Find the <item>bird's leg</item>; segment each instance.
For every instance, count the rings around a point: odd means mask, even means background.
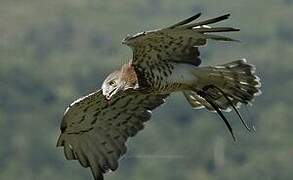
[[[215,103],[213,101],[211,96],[204,91],[202,90],[198,91],[197,90],[197,94],[204,98],[216,111],[218,114],[223,120],[229,131],[232,136],[232,137],[235,142],[237,141],[235,136],[233,132],[233,130],[230,124],[219,108],[219,106]]]

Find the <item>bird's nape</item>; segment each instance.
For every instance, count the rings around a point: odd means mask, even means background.
[[[125,87],[126,89],[124,90],[131,88],[135,89],[138,88],[138,78],[136,72],[134,68],[131,64],[125,64],[121,67],[121,71],[120,80],[124,82],[125,82]]]

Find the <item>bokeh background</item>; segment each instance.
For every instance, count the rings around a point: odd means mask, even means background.
[[[260,0],[256,1],[238,0],[223,0],[219,1],[205,0],[146,0],[142,1],[130,0],[117,1],[105,0],[0,0],[0,158],[0,180],[88,180],[92,179],[90,171],[81,167],[78,162],[65,160],[62,150],[55,147],[59,131],[59,125],[66,106],[79,97],[98,89],[106,75],[131,58],[131,50],[119,43],[128,34],[167,26],[201,11],[204,19],[231,12],[233,18],[219,25],[238,27],[242,30],[238,33],[232,33],[232,37],[240,39],[241,43],[209,42],[209,46],[201,49],[203,64],[220,64],[228,61],[244,58],[257,66],[257,74],[261,77],[263,94],[256,99],[253,106],[240,109],[245,119],[255,124],[257,131],[253,133],[248,133],[233,113],[226,114],[231,121],[238,138],[238,144],[233,142],[223,122],[216,115],[205,110],[192,110],[181,94],[176,94],[169,99],[165,105],[155,110],[151,121],[147,122],[145,129],[128,142],[128,153],[120,162],[120,166],[116,172],[106,175],[106,180],[136,180],[140,179],[197,180],[273,180],[292,179],[293,175],[293,122],[292,117],[293,93],[293,0]]]

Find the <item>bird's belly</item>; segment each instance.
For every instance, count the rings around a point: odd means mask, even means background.
[[[189,89],[190,86],[195,83],[196,79],[196,77],[192,74],[192,70],[194,70],[195,66],[187,64],[176,63],[172,63],[172,69],[168,74],[160,72],[161,71],[157,69],[153,69],[151,70],[152,72],[153,78],[148,78],[151,82],[148,83],[151,84],[153,90],[159,93],[165,94],[166,93],[171,93],[177,91],[181,91]]]
[[[192,84],[196,81],[196,77],[192,74],[192,71],[194,71],[196,67],[194,65],[179,63],[171,63],[174,64],[174,70],[173,68],[171,75],[166,79],[167,83],[177,83],[188,84]]]

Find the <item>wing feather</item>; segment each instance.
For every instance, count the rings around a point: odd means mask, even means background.
[[[167,28],[173,29],[171,28],[173,28],[186,24],[187,24],[195,20],[196,19],[198,19],[201,15],[201,13],[197,13],[199,14],[195,14],[195,15],[181,21]]]
[[[190,25],[185,25],[184,28],[192,28],[198,26],[206,25],[215,23],[228,19],[230,16],[230,14],[227,14],[213,18],[203,21],[195,23],[189,24]]]
[[[173,61],[192,64],[198,66],[201,62],[199,55],[198,47],[205,45],[208,39],[223,41],[236,41],[234,39],[220,35],[212,34],[219,32],[229,32],[238,31],[240,30],[235,28],[229,27],[210,27],[206,25],[219,22],[229,18],[230,14],[226,14],[221,16],[197,22],[192,22],[199,18],[201,14],[200,13],[186,19],[166,28],[139,33],[133,36],[129,36],[123,40],[123,44],[129,45],[133,51],[133,56],[132,63],[141,69],[145,69],[155,67],[161,67],[166,62]]]
[[[115,171],[118,167],[118,161],[121,156],[126,153],[126,148],[125,143],[129,137],[133,136],[144,127],[143,123],[151,118],[151,110],[164,103],[164,99],[168,95],[161,95],[145,94],[141,92],[133,90],[127,90],[120,95],[114,97],[110,100],[106,100],[100,90],[75,101],[66,109],[61,124],[61,134],[57,142],[57,146],[63,146],[65,156],[67,160],[78,160],[83,167],[90,167],[93,175],[96,180],[103,180],[103,174],[110,170]]]

